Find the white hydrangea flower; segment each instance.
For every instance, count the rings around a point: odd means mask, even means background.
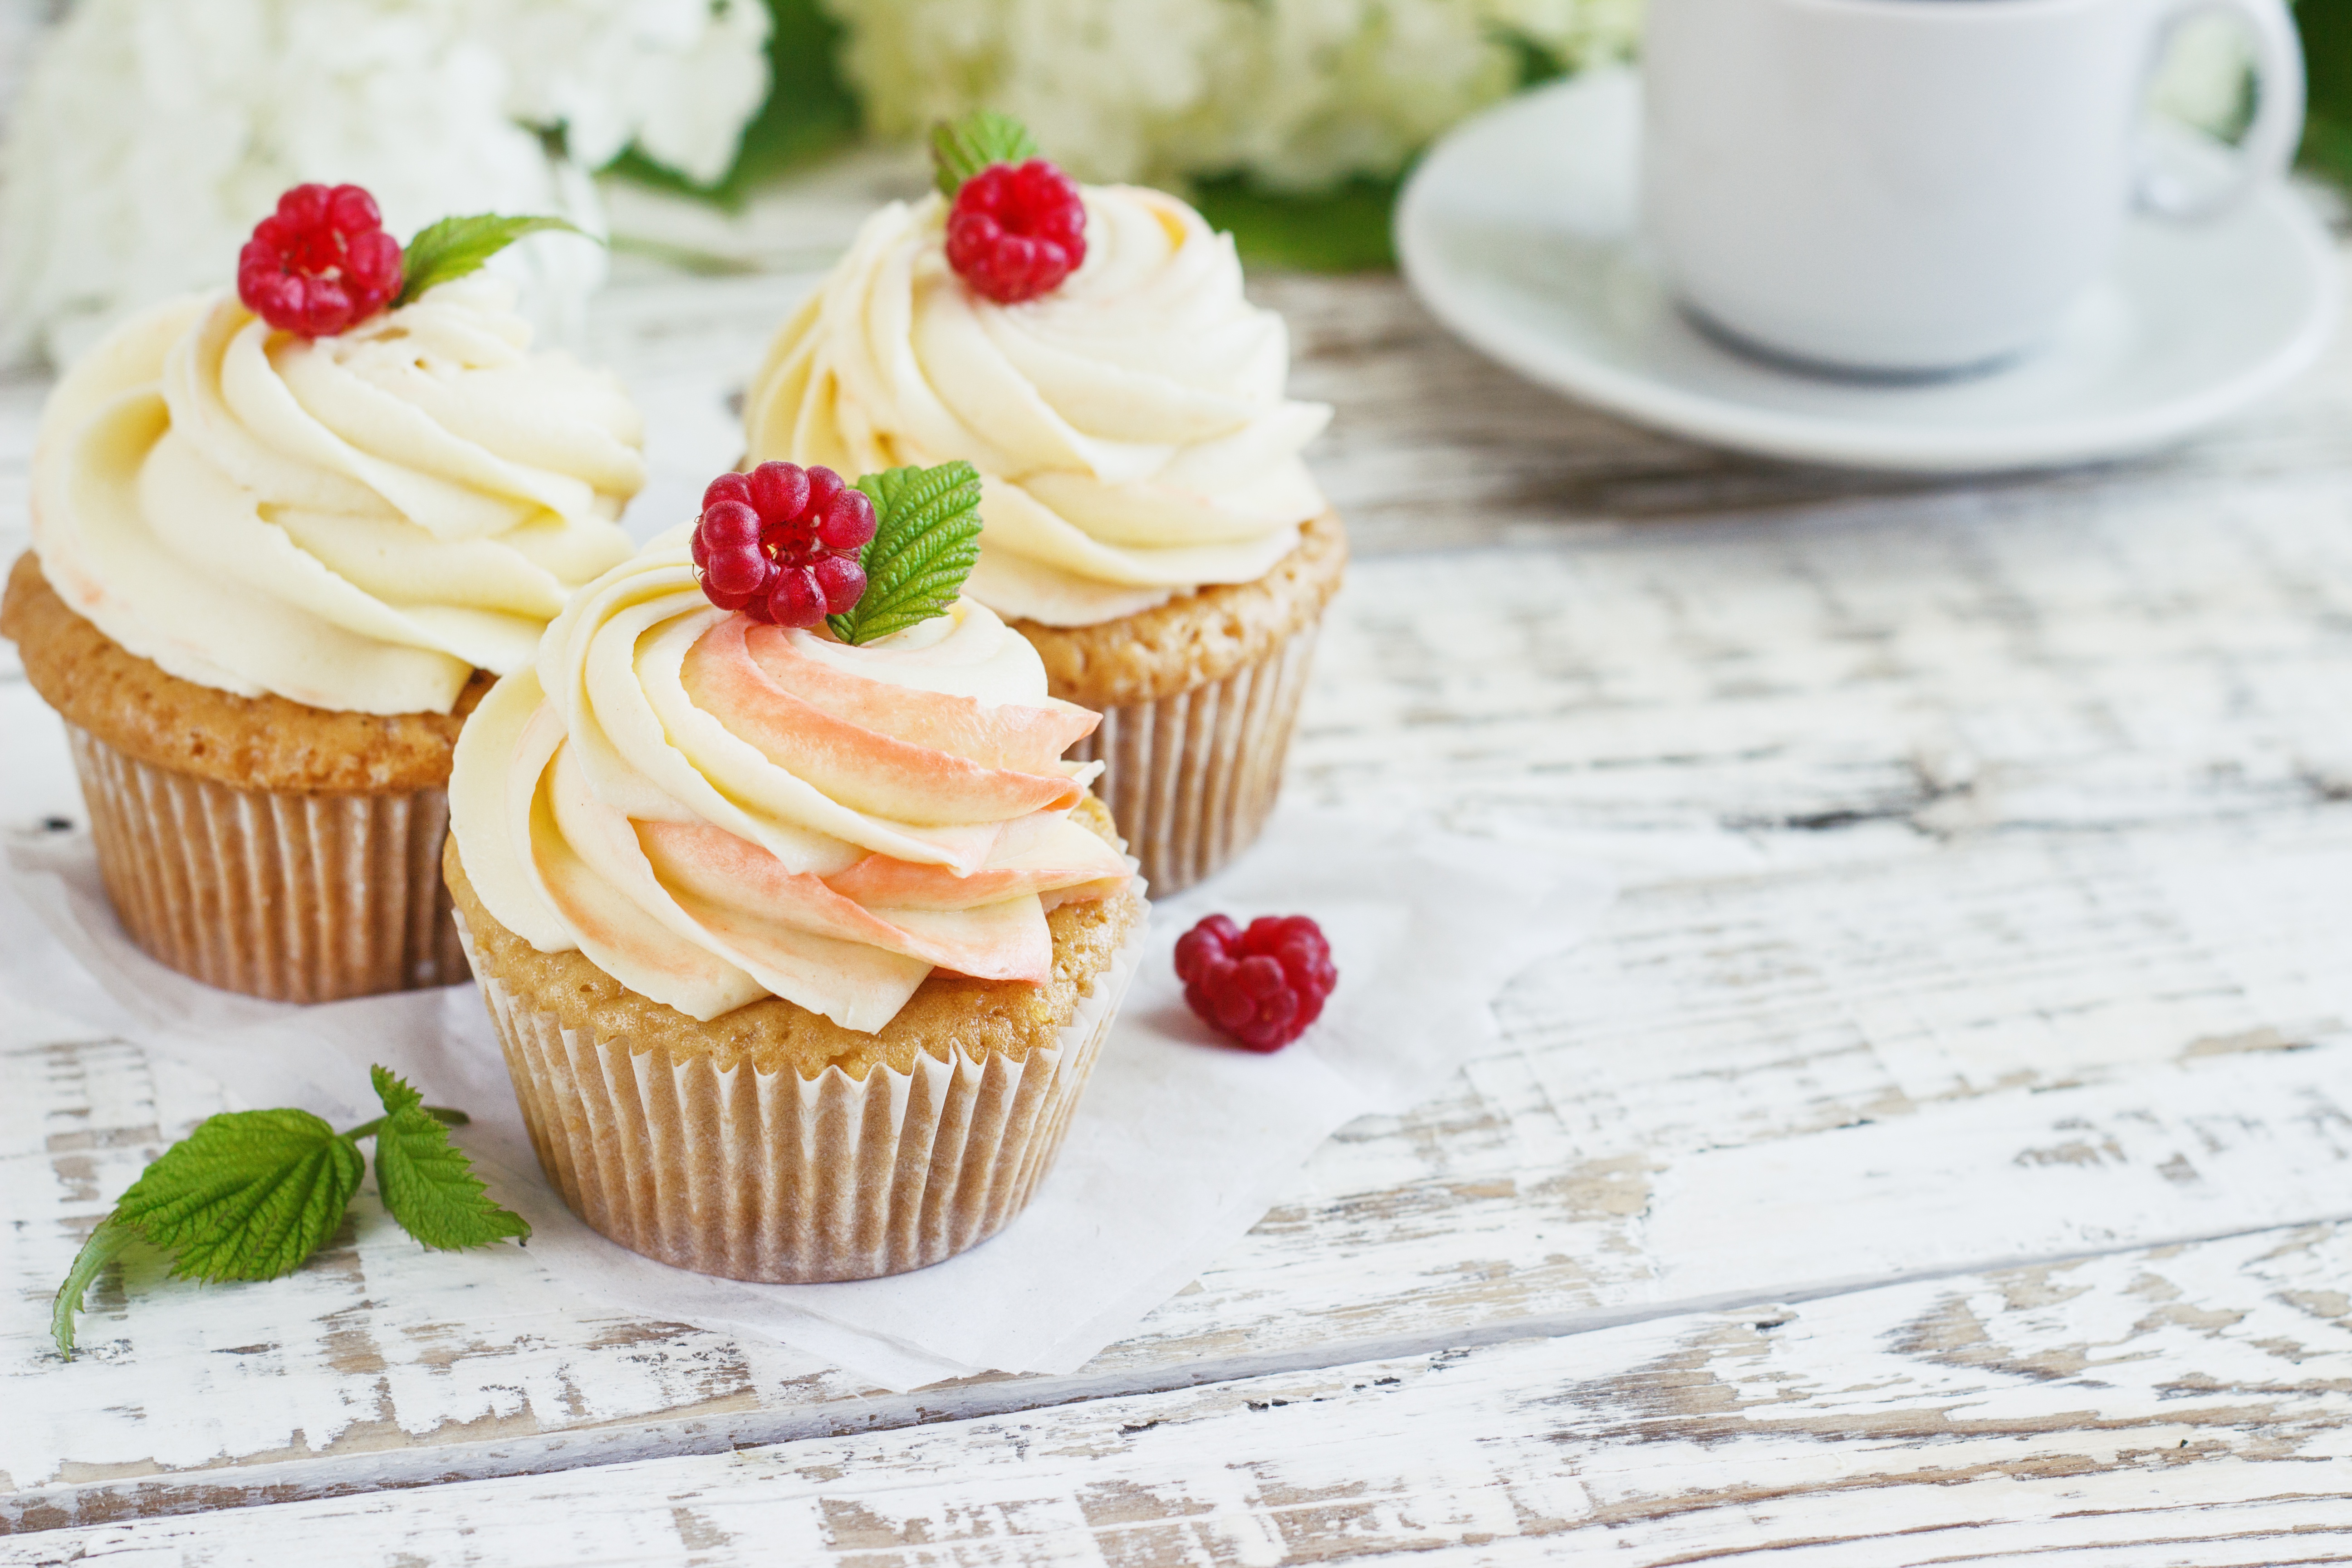
[[[824,0],[849,33],[844,64],[877,131],[908,135],[934,121],[985,105],[1022,117],[1056,158],[1087,179],[1167,179],[1244,169],[1272,187],[1311,188],[1358,174],[1391,174],[1437,132],[1513,90],[1523,63],[1513,37],[1572,67],[1628,54],[1640,31],[1641,0]]]
[[[909,134],[982,104],[1018,117],[1070,167],[1096,178],[1129,177],[1149,168],[1181,121],[1199,110],[1209,91],[1208,72],[1234,7],[1217,0],[831,0],[828,6],[848,27],[842,65],[856,89],[870,126],[887,135]]]
[[[528,125],[564,127],[567,153],[587,168],[602,167],[634,142],[649,157],[704,184],[717,181],[732,163],[743,126],[763,103],[769,81],[764,52],[771,17],[763,0],[472,0],[465,8],[468,33],[494,49],[509,67],[506,112]]]
[[[730,162],[741,127],[765,95],[767,10],[753,0],[79,0],[45,40],[0,144],[0,363],[40,352],[60,363],[112,321],[152,299],[226,280],[244,239],[285,188],[306,180],[364,184],[398,237],[447,214],[555,212],[600,235],[604,226],[586,153],[555,154],[537,129],[581,119],[580,136],[601,163],[634,140],[693,177],[714,178]],[[603,249],[563,236],[537,236],[492,261],[523,283],[542,327],[567,337],[606,268]]]
[[[1282,0],[1241,16],[1229,37],[1205,127],[1215,133],[1169,148],[1176,174],[1241,167],[1272,188],[1310,188],[1355,173],[1391,174],[1433,136],[1476,109],[1507,95],[1518,79],[1518,61],[1494,36],[1482,6],[1470,0],[1423,0],[1419,4],[1369,4],[1362,0]]]

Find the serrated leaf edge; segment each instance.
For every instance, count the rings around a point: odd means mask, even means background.
[[[931,148],[937,188],[951,201],[963,183],[993,163],[1022,163],[1040,155],[1040,150],[1030,131],[1017,117],[985,109],[972,110],[955,121],[937,121],[932,131]]]
[[[467,1122],[464,1112],[421,1104],[422,1096],[390,1070],[375,1065],[370,1076],[381,1100],[404,1097],[398,1110],[360,1128],[338,1134],[324,1120],[297,1107],[222,1113],[205,1119],[147,1165],[79,1247],[52,1300],[50,1333],[61,1358],[71,1361],[75,1351],[75,1318],[83,1309],[88,1288],[133,1241],[143,1241],[170,1254],[170,1275],[210,1282],[280,1279],[300,1268],[338,1228],[367,1170],[355,1141],[412,1119],[419,1131],[431,1128],[449,1154],[457,1160],[497,1231],[481,1244],[509,1237],[526,1241],[532,1230],[527,1219],[488,1198],[488,1184],[474,1172],[470,1157],[448,1141],[447,1127]],[[340,1188],[340,1202],[321,1215],[315,1240],[289,1258],[281,1247],[266,1272],[211,1268],[221,1238],[202,1242],[160,1238],[149,1233],[162,1202],[143,1215],[122,1214],[152,1175],[218,1121],[257,1116],[295,1118],[292,1132],[308,1134],[315,1128],[325,1135],[278,1173],[258,1202],[247,1204],[239,1229],[289,1180],[320,1158],[344,1179],[312,1184],[302,1210],[319,1209],[315,1195]],[[208,1193],[200,1184],[173,1202],[195,1201],[168,1222],[175,1231],[236,1193]],[[418,1239],[425,1245],[451,1251],[474,1243],[437,1244]]]
[[[412,302],[430,289],[476,272],[492,257],[523,237],[541,232],[569,232],[602,244],[602,240],[566,219],[553,215],[512,216],[488,213],[446,216],[418,231],[402,250],[403,284],[390,306],[394,310]],[[481,225],[494,241],[478,254],[462,253],[458,247],[472,225]]]
[[[388,1117],[407,1107],[422,1106],[422,1092],[416,1089],[391,1069],[381,1065],[372,1065],[370,1068],[371,1084]]]
[[[967,461],[959,459],[929,468],[905,467],[860,477],[856,484],[877,503],[877,531],[859,554],[869,585],[848,614],[828,617],[828,624],[840,640],[856,647],[948,613],[978,559],[982,524],[977,514],[983,492],[978,470]]]
[[[173,1255],[172,1277],[205,1280],[274,1279],[293,1271],[331,1233],[364,1173],[364,1161],[325,1121],[292,1107],[274,1110],[220,1113],[205,1120],[149,1165],[117,1201],[111,1215]],[[165,1184],[184,1180],[174,1168],[174,1156],[181,1163],[236,1157],[193,1148],[209,1133],[226,1139],[253,1123],[247,1118],[299,1118],[290,1128],[260,1122],[285,1136],[305,1138],[307,1146],[268,1178],[232,1178],[236,1184],[223,1188],[221,1174],[187,1179],[187,1191],[160,1197]],[[279,1217],[276,1237],[264,1237],[260,1250],[231,1256],[226,1250],[230,1237],[220,1233],[223,1208],[233,1202],[238,1205],[229,1227],[248,1241],[257,1217],[269,1210],[274,1199],[297,1179],[308,1183],[300,1202]],[[301,1236],[304,1215],[316,1210],[324,1215],[315,1240],[287,1261],[287,1239]],[[214,1234],[192,1237],[190,1228],[205,1224]]]
[[[449,1139],[447,1126],[421,1106],[406,1106],[388,1116],[375,1133],[378,1194],[389,1214],[406,1234],[431,1250],[459,1251],[509,1237],[527,1241],[532,1230],[527,1220],[488,1197],[488,1184],[474,1170],[471,1157]],[[488,1233],[476,1240],[444,1240],[423,1233],[423,1215],[403,1214],[392,1195],[401,1184],[386,1174],[387,1151],[397,1151],[393,1163],[412,1165],[411,1177],[444,1193],[446,1202],[452,1207],[476,1204]],[[443,1183],[431,1182],[418,1173],[424,1160],[444,1156],[457,1163],[458,1180]],[[432,1139],[425,1154],[412,1152],[402,1140],[404,1135],[429,1135]]]

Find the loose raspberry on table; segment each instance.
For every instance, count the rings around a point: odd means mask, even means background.
[[[828,468],[770,461],[747,473],[724,473],[708,486],[691,546],[706,595],[719,609],[740,610],[764,623],[813,630],[829,615],[846,614],[867,586],[858,552],[876,532],[877,516],[871,500]]]
[[[1205,918],[1177,941],[1174,957],[1177,974],[1184,984],[1186,1002],[1196,1015],[1247,1049],[1268,1053],[1294,1040],[1318,1017],[1339,978],[1328,942],[1316,921],[1306,916],[1258,917],[1245,930],[1223,914]]]
[[[946,255],[952,268],[977,291],[1000,303],[1015,303],[1039,297],[1055,288],[1084,261],[1086,213],[1077,184],[1054,164],[1040,158],[1024,163],[992,163],[963,183],[955,195],[946,228]]]
[[[240,253],[236,281],[241,300],[272,327],[313,338],[335,334],[374,313],[397,295],[403,281],[402,248],[383,227],[380,210],[369,193],[358,185],[305,184],[285,192],[272,215],[260,221]]]

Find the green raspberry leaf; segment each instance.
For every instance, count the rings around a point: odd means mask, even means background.
[[[344,1132],[342,1136],[354,1142],[363,1138],[374,1136],[393,1113],[413,1107],[420,1108],[425,1113],[448,1126],[467,1126],[471,1118],[463,1110],[443,1107],[423,1106],[421,1094],[388,1068],[374,1064],[371,1068],[371,1082],[388,1114]]]
[[[567,220],[551,216],[512,216],[485,214],[444,218],[417,232],[402,253],[404,285],[393,302],[394,309],[410,303],[431,288],[477,271],[489,258],[524,236],[540,232],[568,232],[596,239]]]
[[[963,183],[994,163],[1019,163],[1040,156],[1040,150],[1025,126],[1017,118],[981,109],[954,122],[942,121],[935,125],[930,142],[938,189],[951,201]]]
[[[363,1173],[364,1164],[353,1145],[320,1119],[297,1109],[225,1113],[209,1118],[146,1168],[79,1250],[53,1302],[52,1333],[60,1353],[71,1359],[74,1319],[89,1285],[130,1242],[141,1237],[173,1255],[172,1274],[207,1281],[274,1279],[293,1272],[339,1226]]]
[[[136,1237],[136,1232],[110,1216],[102,1220],[80,1247],[53,1300],[52,1336],[60,1355],[70,1361],[74,1352],[75,1315],[82,1310],[86,1290],[106,1267]]]
[[[422,1094],[389,1069],[380,1065],[373,1065],[370,1069],[372,1084],[388,1115],[410,1107],[422,1106]]]
[[[378,1181],[386,1207],[409,1233],[429,1247],[449,1250],[530,1233],[527,1221],[488,1201],[465,1154],[449,1144],[446,1127],[467,1123],[463,1111],[424,1105],[419,1091],[379,1065],[370,1074],[387,1115],[341,1134],[314,1114],[292,1109],[236,1112],[212,1116],[147,1167],[79,1249],[52,1303],[52,1335],[61,1355],[72,1359],[75,1321],[89,1286],[131,1243],[142,1239],[173,1256],[172,1274],[208,1281],[274,1279],[294,1271],[334,1232],[365,1172],[357,1140],[376,1137]]]
[[[375,1167],[379,1194],[393,1217],[414,1237],[429,1248],[453,1250],[485,1245],[505,1237],[528,1238],[531,1228],[522,1217],[491,1202],[467,1155],[449,1142],[447,1126],[419,1103],[415,1092],[380,1068],[379,1089],[391,1111],[376,1130]],[[383,1086],[387,1079],[410,1099],[397,1107]]]
[[[856,484],[875,503],[877,531],[860,553],[868,585],[849,613],[827,616],[828,625],[840,640],[854,645],[869,642],[948,613],[980,555],[982,479],[970,462],[959,460],[931,468],[901,468],[863,477]]]
[[[294,1271],[339,1226],[364,1172],[358,1151],[321,1119],[300,1110],[282,1109],[215,1114],[152,1163],[118,1202],[112,1221],[142,1233],[152,1244],[174,1254],[173,1274],[207,1281],[274,1279]]]

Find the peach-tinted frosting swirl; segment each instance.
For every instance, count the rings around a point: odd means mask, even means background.
[[[32,538],[46,576],[68,605],[119,644],[184,679],[247,696],[272,693],[315,707],[372,713],[447,712],[477,667],[502,673],[523,666],[569,593],[630,553],[617,515],[644,480],[640,419],[614,380],[559,353],[535,353],[508,283],[481,274],[446,284],[335,336],[310,340],[269,328],[227,292],[173,300],[125,322],[71,368],[48,399],[33,460]]]
[[[960,599],[950,614],[861,647],[714,609],[701,592],[680,529],[584,588],[547,632],[535,667],[503,679],[470,718],[458,744],[450,790],[454,829],[467,876],[490,913],[543,952],[576,950],[631,990],[703,1021],[772,994],[863,1032],[884,1027],[934,966],[987,979],[1045,981],[1052,973],[1049,907],[1118,891],[1131,876],[1124,858],[1070,816],[1095,769],[1059,760],[1098,716],[1048,696],[1044,667],[1031,646],[982,605]]]
[[[821,287],[781,329],[746,401],[746,446],[752,458],[826,464],[846,474],[966,458],[983,475],[982,553],[966,591],[1005,616],[1065,626],[1099,624],[1203,584],[1255,581],[1297,544],[1298,526],[1326,507],[1298,453],[1328,422],[1330,408],[1286,397],[1289,341],[1280,316],[1248,304],[1234,245],[1178,198],[1142,187],[1086,186],[1087,257],[1055,291],[1022,304],[996,304],[968,288],[945,261],[943,198],[877,211]]]

